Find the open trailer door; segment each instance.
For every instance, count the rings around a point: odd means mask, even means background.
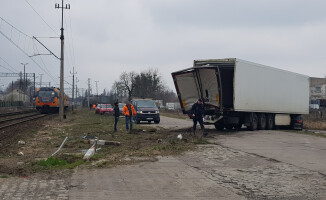
[[[182,110],[184,114],[188,114],[190,111],[193,104],[200,98],[204,99],[205,105],[205,110],[209,108],[215,107],[219,107],[220,103],[220,99],[221,93],[219,85],[219,71],[217,67],[200,67],[198,68],[191,68],[184,70],[172,73],[172,75]]]

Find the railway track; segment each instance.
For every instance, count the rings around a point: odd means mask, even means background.
[[[29,121],[37,119],[48,115],[44,114],[40,114],[35,112],[27,111],[22,111],[20,112],[4,113],[0,114],[0,129],[4,129],[5,128],[23,123]]]

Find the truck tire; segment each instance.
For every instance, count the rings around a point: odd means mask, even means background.
[[[256,113],[253,113],[252,116],[251,123],[250,121],[250,126],[248,126],[248,129],[252,131],[257,130],[258,124],[258,117]]]
[[[268,130],[272,130],[274,127],[274,118],[273,114],[266,114],[266,129]]]
[[[155,120],[154,122],[155,124],[159,124],[160,122],[160,120]]]
[[[264,113],[260,113],[258,116],[258,129],[261,130],[265,130],[266,126],[266,115]]]
[[[222,123],[215,123],[214,125],[216,129],[216,130],[220,130],[220,131],[224,130],[224,124]]]
[[[232,130],[234,126],[233,124],[226,124],[225,127],[227,130]]]

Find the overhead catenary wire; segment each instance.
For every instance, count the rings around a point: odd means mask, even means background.
[[[0,16],[1,21],[0,34],[2,35],[11,43],[17,48],[25,55],[30,59],[44,72],[54,81],[56,81],[54,77],[51,73],[46,67],[44,63],[43,62],[44,67],[43,67],[31,57],[30,57],[26,51],[26,40],[23,48],[21,47],[16,43],[12,40],[12,31],[14,30],[23,35],[27,38],[29,39],[28,42],[28,49],[32,41],[35,46],[35,44],[32,37],[28,35],[22,31],[15,27],[7,21],[1,17]],[[3,25],[2,21],[3,22],[4,22],[9,26],[11,27],[10,33],[10,37],[7,35],[2,31]],[[33,45],[33,49],[34,47]]]
[[[49,75],[47,71],[43,69],[44,68],[31,57],[29,57],[29,55],[20,47],[6,35],[0,30],[0,34],[2,35],[11,43],[17,48],[25,55],[35,63],[33,64],[35,64],[44,72],[51,77],[51,76],[54,77],[51,75]],[[54,78],[53,80],[55,80]]]
[[[41,19],[56,35],[60,35],[45,21],[44,19],[36,10],[28,1],[29,0],[25,0],[25,1],[32,9]]]
[[[11,69],[8,69],[10,71],[16,73],[18,71],[7,62],[0,56],[0,58],[4,63],[6,63],[7,66],[9,66]],[[4,66],[1,67],[6,68]],[[11,70],[12,69],[12,70]]]
[[[40,57],[40,59],[43,64],[44,68],[48,73],[46,74],[50,75],[51,79],[55,81],[55,79],[53,75],[51,73],[45,66],[45,64],[42,57]],[[38,54],[40,54],[38,49],[36,45],[35,44],[35,40],[34,43],[33,48],[34,46]]]
[[[0,64],[0,68],[1,67],[11,72],[16,73],[16,72]]]

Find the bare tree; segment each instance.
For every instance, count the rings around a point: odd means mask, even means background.
[[[127,92],[129,102],[132,99],[135,86],[135,81],[136,73],[133,71],[132,71],[128,73],[127,72],[123,72],[120,76],[120,81],[118,81],[118,87],[122,87],[120,88]]]

